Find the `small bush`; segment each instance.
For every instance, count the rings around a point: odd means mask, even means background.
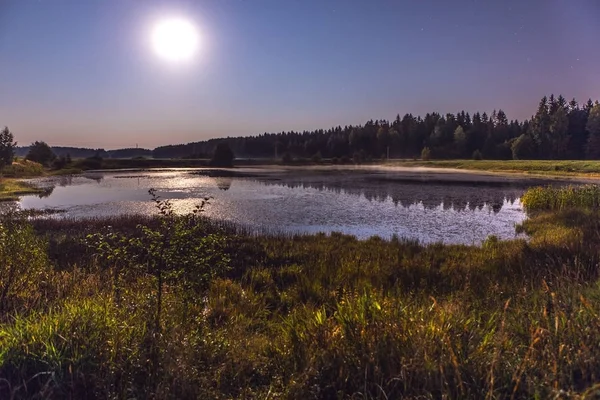
[[[293,162],[293,158],[291,154],[289,154],[291,153],[286,151],[282,156],[282,163],[285,164],[289,164]]]
[[[313,158],[311,158],[314,163],[321,163],[322,159],[321,153],[319,152],[318,152],[311,157]]]
[[[227,143],[223,142],[219,142],[216,147],[213,155],[209,163],[212,167],[219,167],[228,168],[233,166],[233,162],[235,157],[233,152]]]
[[[425,161],[429,161],[431,158],[431,151],[429,147],[425,147],[422,149],[421,156],[421,160]]]

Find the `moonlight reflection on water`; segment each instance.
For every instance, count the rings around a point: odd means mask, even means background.
[[[385,238],[395,235],[428,243],[435,242],[477,244],[490,235],[507,238],[515,238],[515,225],[526,218],[519,199],[527,185],[495,185],[476,183],[449,184],[442,182],[414,182],[398,181],[393,176],[382,174],[316,172],[308,173],[274,173],[260,174],[253,170],[220,171],[183,169],[178,170],[139,172],[96,172],[80,176],[43,178],[35,180],[36,184],[54,188],[48,197],[26,196],[19,202],[22,208],[55,208],[67,210],[60,216],[72,217],[101,216],[137,213],[155,213],[155,208],[148,195],[148,189],[155,188],[161,197],[172,201],[178,213],[190,212],[204,196],[212,196],[213,200],[206,210],[206,216],[242,225],[256,231],[296,233],[341,232],[363,238],[375,235]]]

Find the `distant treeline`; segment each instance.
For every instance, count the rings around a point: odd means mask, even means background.
[[[89,158],[93,157],[108,158],[124,158],[147,157],[152,157],[153,150],[138,148],[128,148],[113,150],[96,149],[72,147],[56,146],[51,147],[53,152],[57,157],[66,156],[68,155],[73,158]],[[15,155],[21,157],[25,157],[28,153],[31,146],[15,147]]]
[[[552,95],[541,100],[536,114],[529,120],[521,121],[513,120],[509,121],[504,111],[500,110],[488,114],[478,112],[472,115],[464,111],[454,114],[428,113],[423,117],[407,114],[392,121],[380,120],[369,120],[365,125],[337,127],[326,130],[295,132],[267,133],[256,136],[216,139],[188,144],[158,147],[153,152],[154,157],[165,158],[209,155],[218,143],[227,142],[237,157],[252,158],[275,157],[311,157],[364,159],[389,157],[396,158],[415,158],[424,156],[441,159],[467,158],[502,159],[600,159],[600,104],[589,101],[582,106],[574,99],[568,103],[563,96],[556,97]]]
[[[162,146],[152,150],[134,148],[113,150],[52,147],[57,156],[69,154],[73,158],[89,157],[116,158],[150,157],[159,158],[210,158],[219,143],[226,143],[233,151],[237,158],[281,158],[285,161],[294,158],[328,158],[351,159],[358,161],[389,157],[393,158],[484,159],[600,159],[600,103],[589,100],[584,104],[580,104],[574,99],[569,102],[562,96],[552,96],[542,98],[535,114],[528,121],[509,120],[503,110],[494,111],[490,114],[477,112],[472,115],[464,111],[454,114],[427,113],[424,117],[407,114],[402,117],[398,115],[393,121],[381,120],[371,120],[362,125],[349,125],[311,131],[295,132],[267,133],[256,136],[222,138],[185,144]],[[25,155],[28,148],[17,148],[17,155]]]

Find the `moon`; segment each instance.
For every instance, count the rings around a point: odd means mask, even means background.
[[[151,36],[153,51],[161,58],[170,62],[181,62],[191,60],[196,53],[199,45],[199,35],[197,29],[191,21],[181,18],[171,18],[161,20],[153,27]]]

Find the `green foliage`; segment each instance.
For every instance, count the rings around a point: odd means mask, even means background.
[[[46,312],[17,317],[9,324],[2,326],[0,333],[0,367],[1,375],[13,383],[10,388],[11,395],[21,398],[31,398],[41,394],[46,398],[76,397],[81,398],[107,398],[119,393],[125,387],[131,390],[135,373],[145,373],[142,346],[145,334],[144,320],[130,310],[128,316],[100,297],[89,299],[78,299]]]
[[[596,209],[600,208],[600,186],[596,185],[586,185],[584,186],[550,187],[540,187],[529,189],[522,197],[523,204],[529,211],[548,210],[562,210],[572,208],[585,208]]]
[[[483,155],[482,154],[479,150],[475,150],[472,155],[472,159],[478,161],[483,159]]]
[[[450,168],[470,170],[489,171],[531,174],[540,175],[573,176],[587,176],[594,177],[600,173],[600,161],[584,160],[555,161],[545,160],[508,160],[504,161],[494,160],[434,160],[426,162],[413,160],[394,160],[391,164],[408,167],[424,166],[438,168]]]
[[[515,160],[526,160],[535,158],[535,144],[529,135],[523,134],[516,139],[511,145],[512,157]]]
[[[18,310],[29,305],[26,293],[39,291],[44,282],[49,268],[45,242],[36,236],[30,224],[12,214],[4,214],[0,220],[0,319],[5,313]]]
[[[454,132],[454,141],[456,148],[458,158],[464,158],[467,146],[467,139],[466,134],[463,127],[459,125]]]
[[[17,144],[14,140],[13,133],[5,126],[3,130],[0,133],[0,170],[4,167],[12,164],[14,156],[14,151]]]
[[[56,158],[56,156],[48,144],[42,141],[35,141],[30,147],[26,159],[47,166]]]
[[[596,103],[592,108],[589,113],[589,115],[587,123],[586,128],[590,135],[600,135],[600,103],[596,102]]]
[[[43,195],[52,190],[50,189],[41,189],[30,184],[25,182],[19,181],[12,179],[7,179],[5,178],[0,181],[0,201],[15,201],[19,199],[19,196],[29,194],[34,194]]]
[[[62,156],[56,157],[52,163],[52,168],[55,169],[59,170],[64,168],[69,165],[71,161],[70,157],[64,156],[60,155]]]
[[[228,266],[228,260],[224,253],[225,238],[219,233],[208,233],[200,217],[210,198],[206,198],[189,214],[181,216],[176,215],[172,203],[159,197],[153,188],[149,192],[161,216],[159,226],[138,225],[136,234],[130,236],[114,232],[113,233],[88,235],[88,242],[96,251],[98,256],[113,268],[113,284],[116,298],[119,298],[121,274],[140,269],[155,277],[157,290],[156,307],[156,329],[160,330],[162,307],[163,284],[177,284],[189,297],[188,301],[193,302],[200,301],[202,292],[206,290],[211,279],[224,273]]]
[[[309,159],[319,151],[324,159],[343,158],[355,158],[355,163],[389,154],[393,158],[419,158],[423,147],[429,147],[435,159],[452,159],[468,157],[476,150],[480,151],[486,159],[511,159],[513,155],[511,147],[515,140],[524,135],[532,141],[526,145],[532,148],[517,154],[518,159],[584,159],[586,155],[588,136],[594,137],[591,132],[596,130],[594,104],[590,101],[582,108],[575,100],[568,102],[561,96],[543,97],[532,119],[524,121],[510,120],[504,111],[500,110],[489,115],[477,112],[470,114],[464,111],[454,114],[433,112],[420,116],[409,114],[403,116],[397,115],[394,120],[370,120],[361,125],[347,125],[301,132],[290,131],[253,136],[217,139],[180,145],[158,147],[152,151],[155,158],[182,157],[194,152],[210,155],[216,144],[227,143],[240,157],[269,159],[274,154],[289,152],[299,159]],[[589,158],[597,158],[595,153]],[[360,153],[362,157],[354,157]]]
[[[42,165],[36,162],[31,161],[27,160],[16,160],[10,165],[5,166],[2,170],[2,175],[5,177],[17,178],[34,177],[43,175],[45,171]]]
[[[586,128],[589,134],[588,139],[586,150],[586,154],[588,159],[600,159],[600,104],[596,103],[590,111],[589,116],[587,123]]]
[[[3,266],[20,259],[27,283],[12,291],[11,305],[0,321],[0,398],[382,398],[590,398],[598,391],[597,372],[600,368],[600,295],[598,258],[600,219],[598,188],[585,188],[537,194],[541,207],[517,229],[531,237],[504,242],[490,236],[481,246],[423,245],[410,241],[355,238],[340,234],[302,236],[246,235],[219,227],[201,216],[202,203],[195,214],[177,215],[172,205],[152,193],[160,215],[81,220],[33,220],[34,229],[16,221],[15,239],[1,241]],[[94,253],[94,258],[83,257],[82,235]],[[162,299],[160,330],[155,327],[159,292]],[[45,237],[53,244],[46,250]]]

